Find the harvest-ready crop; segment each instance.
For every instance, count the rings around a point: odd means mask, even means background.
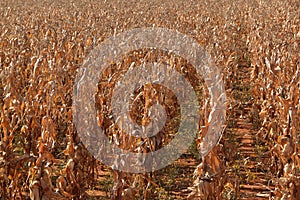
[[[198,1],[194,0],[176,1],[167,0],[139,1],[130,0],[94,1],[87,0],[61,1],[13,1],[5,0],[0,3],[0,199],[149,199],[259,199],[300,199],[300,93],[300,3],[296,0],[250,0],[242,1],[216,0]],[[184,75],[194,88],[201,107],[198,133],[191,148],[174,163],[164,169],[149,173],[135,174],[121,172],[110,168],[95,159],[84,146],[73,122],[72,95],[77,72],[91,51],[107,38],[128,30],[147,27],[159,27],[178,31],[196,40],[211,56],[221,73],[225,86],[227,98],[227,110],[226,128],[220,141],[207,156],[199,158],[199,148],[209,126],[209,114],[211,110],[208,90],[200,74],[195,73],[195,69],[186,59],[162,50],[138,49],[126,54],[121,62],[111,64],[102,74],[95,97],[99,126],[105,128],[107,137],[121,148],[131,151],[148,152],[158,150],[171,141],[180,121],[180,107],[173,92],[162,86],[148,84],[136,89],[132,97],[131,117],[139,124],[149,124],[148,110],[154,101],[161,101],[168,113],[167,126],[155,137],[145,139],[131,137],[118,130],[118,126],[111,117],[111,108],[110,101],[114,85],[129,67],[153,61],[165,63]]]

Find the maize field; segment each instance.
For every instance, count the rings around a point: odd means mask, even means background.
[[[188,0],[139,0],[103,0],[39,1],[1,0],[0,5],[0,195],[0,200],[21,199],[39,200],[98,199],[132,200],[137,199],[188,199],[219,200],[249,199],[300,200],[300,11],[300,2],[296,0],[234,0],[208,0],[204,1]],[[140,125],[150,124],[153,118],[149,117],[150,108],[158,101],[167,112],[165,124],[156,136],[146,138],[129,136],[119,129],[121,125],[112,118],[113,89],[128,70],[145,63],[164,63],[183,76],[193,88],[200,106],[197,135],[189,148],[176,161],[161,169],[143,173],[131,173],[118,170],[98,160],[87,148],[74,123],[73,94],[80,70],[93,50],[110,38],[133,28],[162,28],[177,31],[193,39],[209,54],[220,73],[226,93],[226,121],[222,135],[215,146],[203,157],[199,152],[210,123],[210,112],[214,109],[209,103],[209,90],[203,77],[187,59],[164,49],[136,49],[126,53],[118,62],[111,61],[109,65],[101,74],[94,97],[98,125],[103,129],[110,142],[127,151],[146,153],[159,150],[172,141],[178,131],[181,120],[180,103],[174,91],[159,84],[146,84],[134,90],[130,99],[130,118]],[[183,94],[186,88],[178,86],[175,90]]]

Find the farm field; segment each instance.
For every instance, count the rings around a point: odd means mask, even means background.
[[[300,2],[296,0],[276,0],[272,1],[258,0],[216,0],[198,1],[194,0],[110,1],[75,0],[69,1],[1,0],[0,8],[0,200],[15,199],[47,200],[54,199],[113,199],[118,200],[149,199],[257,199],[300,200]],[[184,118],[180,99],[176,96],[178,92],[185,96],[187,89],[178,82],[169,87],[158,84],[143,84],[131,93],[129,115],[136,124],[144,126],[158,120],[148,113],[162,114],[152,109],[158,102],[167,113],[165,123],[154,137],[127,136],[122,129],[123,124],[112,117],[114,109],[112,101],[118,98],[113,92],[127,72],[147,63],[163,63],[191,84],[200,107],[196,112],[201,117],[196,119],[197,133],[190,146],[178,159],[167,166],[152,172],[131,173],[118,170],[122,163],[126,163],[126,158],[112,155],[107,158],[116,160],[113,168],[97,159],[86,144],[94,142],[88,131],[82,136],[77,125],[78,115],[85,107],[78,111],[74,109],[75,96],[80,93],[78,87],[92,91],[92,87],[79,85],[87,74],[94,78],[94,73],[85,73],[92,52],[108,40],[136,28],[161,30],[162,36],[171,39],[162,44],[173,44],[170,36],[163,35],[164,30],[176,31],[192,39],[208,53],[221,76],[214,76],[223,83],[226,96],[226,114],[225,123],[221,132],[215,131],[222,135],[207,153],[200,154],[211,126],[215,126],[209,114],[216,110],[210,96],[212,88],[207,85],[207,79],[188,58],[164,49],[132,49],[117,60],[110,60],[108,66],[101,72],[93,94],[96,122],[104,131],[109,141],[127,152],[147,154],[166,147],[174,139]],[[180,50],[188,46],[178,44]],[[133,81],[134,79],[125,80],[124,84]],[[168,159],[168,154],[161,159]]]

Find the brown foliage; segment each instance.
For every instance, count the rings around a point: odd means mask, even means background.
[[[121,3],[116,1],[76,1],[72,2],[44,1],[39,2],[31,1],[0,1],[0,165],[0,197],[5,199],[84,199],[86,195],[85,191],[92,187],[97,162],[86,150],[78,137],[72,121],[72,91],[76,72],[89,52],[106,38],[117,33],[137,27],[164,27],[177,30],[194,38],[209,52],[222,72],[226,87],[229,95],[228,106],[233,105],[234,101],[230,94],[230,88],[234,87],[232,80],[236,73],[236,60],[244,60],[252,65],[253,92],[262,125],[257,136],[262,137],[273,157],[272,171],[276,185],[275,196],[282,199],[300,199],[299,182],[300,163],[299,134],[300,126],[299,113],[299,64],[300,40],[299,3],[293,0],[259,1],[239,1],[232,2],[228,0],[190,1],[143,1],[137,2],[129,0]],[[226,182],[226,177],[222,177],[224,166],[222,146],[218,146],[205,157],[195,172],[195,180],[191,181],[192,191],[191,197],[198,197],[202,199],[218,199]],[[140,189],[144,192],[141,198],[147,198],[146,187],[149,183],[156,186],[151,174],[141,175],[126,174],[114,171],[114,185],[112,196],[116,199],[132,199],[137,196]],[[121,132],[113,132],[114,126],[105,116],[101,116],[102,112],[109,113],[109,95],[103,97],[104,89],[112,87],[116,80],[100,82],[97,96],[99,104],[99,124],[111,128],[107,134],[123,148],[137,151],[138,141],[127,137]],[[175,55],[168,55],[163,58],[176,68],[185,66],[190,73],[185,76],[195,85],[201,85],[201,78],[193,73],[192,67],[182,59],[178,58],[179,63],[173,63]],[[145,52],[141,51],[133,55],[128,54],[123,64],[117,63],[107,71],[107,75],[117,73],[113,70],[127,68],[134,62],[141,62],[141,58],[145,58]],[[147,111],[149,105],[143,105],[144,99],[159,98],[152,93],[162,88],[150,87],[146,93],[143,87],[138,93],[144,93],[138,98],[134,109]],[[164,132],[153,141],[149,140],[144,142],[144,151],[156,150],[173,138]],[[199,146],[208,124],[209,104],[201,111],[202,121],[197,142]],[[169,91],[165,91],[167,96],[166,103],[172,108],[177,106]],[[143,124],[148,123],[147,116],[140,116],[131,116]],[[176,122],[170,121],[170,127],[176,127]],[[170,109],[174,117],[177,109]]]

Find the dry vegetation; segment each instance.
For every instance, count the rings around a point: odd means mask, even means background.
[[[236,87],[234,80],[238,73],[238,66],[242,63],[251,70],[251,85],[253,121],[258,128],[257,137],[261,138],[265,147],[270,153],[272,180],[275,187],[271,194],[274,199],[300,199],[300,135],[300,101],[299,97],[300,79],[300,4],[297,0],[253,1],[210,0],[199,2],[189,0],[181,1],[117,1],[53,1],[5,1],[0,2],[0,152],[0,199],[93,199],[88,191],[97,188],[108,193],[112,199],[172,199],[158,182],[163,172],[140,175],[127,174],[110,170],[112,177],[100,182],[97,178],[100,172],[107,170],[89,154],[80,141],[72,120],[72,91],[77,71],[90,51],[109,36],[137,27],[162,27],[177,30],[194,38],[211,54],[222,72],[228,97],[228,111],[229,115],[236,103],[232,88]],[[224,140],[220,142],[195,170],[193,179],[190,179],[190,199],[206,199],[239,198],[225,194],[231,184],[225,173],[229,169]],[[107,117],[110,96],[102,95],[111,92],[107,81],[99,82],[97,97],[101,105],[98,106],[101,122],[104,127],[109,127],[114,124]],[[192,67],[182,59],[157,51],[154,55],[158,55],[167,61],[175,58],[174,68],[184,67],[190,72],[185,75],[201,91],[201,78],[193,73]],[[107,73],[120,73],[115,70],[128,68],[133,60],[137,61],[149,54],[145,50],[132,52],[124,62],[113,64]],[[165,130],[160,137],[155,137],[155,145],[147,140],[143,146],[147,151],[157,149],[170,140],[170,131]],[[143,110],[143,103],[155,96],[141,87],[134,95],[143,93],[133,110]],[[166,107],[174,108],[178,106],[170,91],[166,91],[162,88],[153,86],[151,91],[162,90],[166,95]],[[176,130],[176,109],[170,109],[170,127]],[[134,151],[138,141],[133,140],[131,145],[121,142],[120,146]],[[120,139],[122,133],[110,131],[107,135]],[[145,118],[138,115],[132,115],[137,122],[142,123]],[[198,145],[206,128],[202,128],[196,141]],[[203,119],[202,124],[207,124],[207,113],[202,113]]]

